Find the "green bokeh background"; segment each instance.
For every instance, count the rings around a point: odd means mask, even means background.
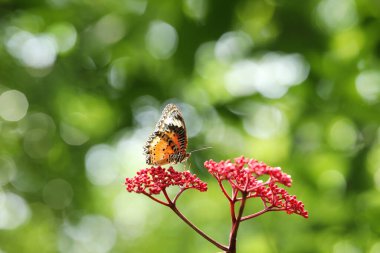
[[[143,196],[126,193],[123,180],[145,166],[142,147],[148,135],[152,131],[164,105],[172,101],[182,107],[189,134],[189,151],[210,145],[212,149],[194,153],[190,159],[192,171],[209,184],[209,192],[187,191],[179,201],[179,208],[198,226],[221,242],[227,243],[229,228],[228,204],[201,164],[207,159],[224,160],[242,155],[259,159],[273,166],[279,166],[293,177],[293,187],[288,190],[303,201],[310,215],[309,219],[283,213],[269,213],[244,223],[239,231],[238,252],[326,252],[343,253],[380,252],[380,60],[380,0],[324,0],[320,1],[250,0],[227,1],[207,0],[156,1],[140,0],[115,0],[101,1],[79,0],[0,0],[0,252],[14,253],[29,252],[89,252],[93,253],[114,252],[198,252],[202,253],[219,251],[198,235],[166,208]],[[258,211],[259,205],[252,205],[250,210]]]

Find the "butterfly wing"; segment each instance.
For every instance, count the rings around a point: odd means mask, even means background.
[[[171,153],[172,154],[174,154],[177,147],[169,144],[169,139],[165,138],[165,134],[162,132],[154,132],[150,137],[147,142],[144,148],[144,152],[146,156],[146,163],[150,165],[163,165],[169,163]]]
[[[182,161],[190,155],[186,153],[187,142],[186,126],[181,112],[177,106],[173,104],[168,104],[163,111],[162,115],[156,126],[155,131],[150,136],[144,148],[144,152],[146,156],[146,164],[161,165],[169,163],[177,163]]]
[[[185,123],[181,112],[177,106],[173,104],[168,104],[165,108],[163,112],[163,121],[162,125],[158,126],[158,128],[165,132],[176,144],[182,151],[186,151],[187,147],[187,136]]]

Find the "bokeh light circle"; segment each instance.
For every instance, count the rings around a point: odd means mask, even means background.
[[[26,115],[29,105],[28,101],[25,95],[21,92],[17,90],[10,90],[6,91],[0,95],[0,115],[4,120],[11,121],[18,121],[22,119]]]
[[[157,59],[166,59],[172,56],[176,50],[178,42],[178,37],[177,32],[174,27],[167,23],[162,21],[153,21],[150,25],[145,39],[147,48],[151,55]]]
[[[25,223],[29,219],[31,212],[28,205],[24,199],[18,195],[10,192],[0,192],[0,229],[15,229]]]

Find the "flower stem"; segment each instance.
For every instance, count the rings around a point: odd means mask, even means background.
[[[220,249],[224,251],[228,251],[228,247],[219,243],[210,237],[192,223],[178,210],[176,206],[176,202],[178,198],[183,192],[185,190],[181,190],[174,199],[173,202],[170,198],[168,194],[164,188],[162,191],[165,197],[168,202],[168,204],[165,203],[166,207],[167,206],[174,211],[173,212],[194,230],[203,237],[211,243],[213,244]]]
[[[226,191],[222,183],[222,181],[217,179],[218,181],[219,186],[221,189],[226,198],[230,201],[231,201],[231,199],[227,192]]]
[[[256,213],[242,217],[241,220],[242,221],[248,220],[249,219],[254,218],[263,214],[267,212],[280,211],[286,211],[286,208],[275,208],[272,206],[270,207],[268,207]]]
[[[174,201],[172,201],[175,206],[177,200],[180,196],[186,189],[184,188],[182,188],[177,194],[173,200]]]
[[[229,198],[230,209],[231,219],[232,224],[234,224],[236,222],[235,205],[237,197],[238,191],[237,189],[232,189],[232,198]]]
[[[236,222],[235,205],[236,202],[232,201],[230,201],[230,202],[230,208],[231,220],[232,224],[235,224]]]
[[[224,251],[228,251],[228,247],[219,243],[207,235],[201,230],[188,220],[177,208],[174,204],[169,205],[169,206],[177,215],[180,218],[194,230],[204,238],[214,245],[220,249]]]
[[[254,218],[267,212],[271,210],[267,208],[265,209],[264,209],[256,213],[242,217],[241,220],[242,221],[248,220],[249,219]]]
[[[236,253],[236,240],[239,227],[243,213],[244,210],[247,197],[247,193],[246,192],[242,192],[242,197],[240,206],[239,211],[234,223],[233,222],[230,234],[229,247],[227,253]]]
[[[162,201],[154,197],[147,193],[142,193],[154,201],[165,206],[169,206],[169,204]]]

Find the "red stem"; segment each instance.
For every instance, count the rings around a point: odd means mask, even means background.
[[[254,218],[263,214],[267,212],[274,211],[284,211],[287,209],[285,208],[276,208],[275,210],[273,206],[270,207],[266,208],[261,211],[258,212],[250,215],[245,216],[241,218],[241,221],[244,221],[249,219]]]
[[[162,201],[154,197],[147,193],[143,192],[144,196],[145,195],[154,201],[159,203],[160,204],[164,205],[165,206],[169,206],[169,204]]]
[[[236,220],[235,207],[236,200],[237,198],[238,190],[233,188],[232,191],[232,200],[231,198],[229,199],[230,205],[230,209],[232,225],[236,222],[237,218]]]
[[[235,207],[235,202],[231,201],[230,201],[230,210],[231,218],[232,226],[235,222],[236,224],[236,220]]]
[[[239,190],[237,189],[233,189],[233,195],[232,200],[235,201],[236,201]]]
[[[235,221],[232,225],[232,226],[230,234],[229,247],[227,253],[236,253],[236,240],[239,227],[243,213],[245,206],[247,194],[246,192],[242,192],[242,198],[238,214]],[[236,199],[233,203],[233,206],[236,202]]]
[[[172,202],[174,203],[172,204],[176,204],[176,202],[179,197],[186,189],[182,188],[181,189],[175,197]]]
[[[223,193],[227,199],[231,202],[231,198],[230,197],[226,191],[222,183],[222,181],[217,179],[219,185]]]
[[[228,250],[227,246],[221,244],[216,241],[210,237],[192,223],[178,210],[174,201],[176,201],[177,200],[179,196],[184,190],[181,190],[177,195],[174,200],[173,202],[168,195],[165,189],[162,190],[162,191],[164,195],[168,202],[168,204],[161,201],[158,202],[162,204],[163,204],[173,210],[177,215],[180,218],[194,230],[203,237],[211,243],[213,244],[220,249],[224,251],[226,251]],[[154,200],[158,200],[152,197],[150,197]]]
[[[163,189],[162,191],[165,197],[168,202],[168,206],[170,207],[170,206],[173,202],[172,201],[168,195],[168,192],[167,194],[166,189]]]
[[[235,184],[236,183],[231,180],[228,180],[228,181],[232,187],[232,188],[241,190],[242,192],[242,190],[239,186]]]
[[[244,211],[245,205],[248,195],[248,194],[247,190],[249,182],[249,174],[247,174],[246,181],[244,188],[241,192],[242,195],[241,200],[239,211],[237,217],[233,221],[231,230],[230,234],[229,247],[227,253],[236,253],[236,243],[237,235],[240,224],[242,220],[241,219]],[[238,202],[237,197],[240,188],[237,188],[233,187],[233,193],[232,202],[230,202],[231,206],[231,208],[233,208],[233,213],[235,209],[235,203]],[[232,181],[230,180],[231,185],[232,185]],[[232,210],[231,211],[231,216],[232,214]]]
[[[194,230],[204,238],[208,241],[213,244],[220,249],[224,251],[228,251],[228,247],[219,243],[210,237],[197,227],[192,223],[178,210],[174,204],[173,205],[169,205],[169,206],[177,215],[180,218]]]
[[[242,221],[248,220],[249,219],[254,218],[263,214],[271,210],[267,208],[265,209],[264,209],[256,213],[242,217],[241,220]]]

